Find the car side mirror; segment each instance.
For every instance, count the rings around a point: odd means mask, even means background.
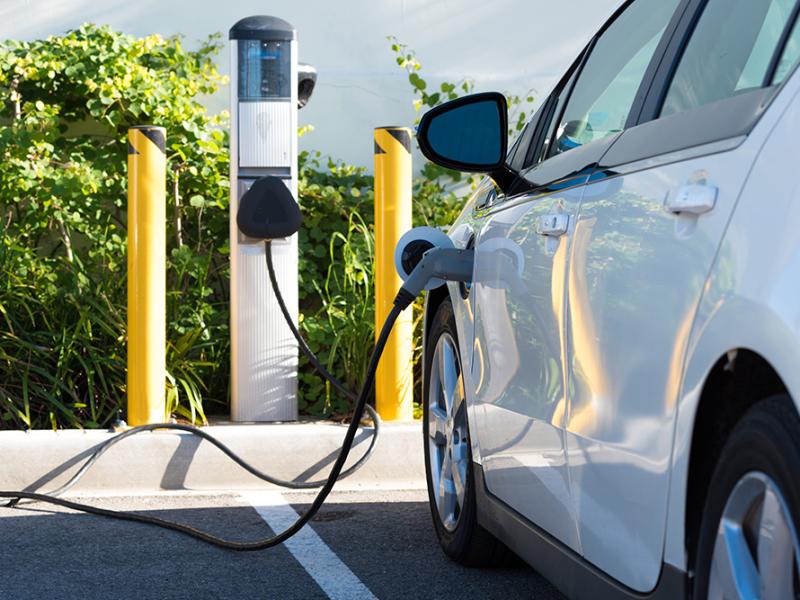
[[[508,119],[506,99],[501,93],[489,92],[466,96],[435,107],[423,115],[418,128],[417,135],[420,148],[425,157],[438,165],[458,171],[488,173],[503,190],[513,179],[513,172],[506,163],[508,137],[507,128]]]

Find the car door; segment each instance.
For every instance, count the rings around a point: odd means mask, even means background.
[[[774,93],[770,71],[779,41],[787,28],[796,0],[755,0],[735,4],[725,0],[691,3],[671,40],[652,87],[642,105],[642,123],[625,131],[615,142],[585,188],[574,229],[568,268],[569,409],[566,418],[566,448],[575,511],[584,558],[636,591],[649,591],[657,584],[662,564],[675,415],[687,342],[704,285],[728,221],[758,149],[758,143],[745,143],[749,132]],[[580,120],[589,108],[567,105],[567,119]]]
[[[471,380],[475,389],[475,401],[471,416],[480,449],[484,477],[488,491],[572,549],[581,551],[565,455],[564,428],[568,405],[566,328],[567,260],[582,190],[594,167],[623,128],[637,93],[679,0],[636,0],[615,16],[584,52],[584,58],[562,82],[546,105],[551,116],[542,123],[542,142],[533,148],[541,154],[517,182],[516,192],[488,209],[477,239],[474,287],[475,323]],[[572,121],[560,126],[559,117],[571,96],[598,97],[610,87],[617,102],[603,104],[604,114],[593,114],[591,122],[576,130]]]

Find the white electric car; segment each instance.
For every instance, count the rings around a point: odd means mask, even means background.
[[[561,79],[511,149],[507,150],[507,104],[500,93],[475,94],[438,107],[425,114],[417,131],[421,150],[433,162],[458,170],[488,174],[447,233],[457,247],[475,249],[474,278],[469,285],[449,283],[427,294],[423,423],[430,503],[436,531],[446,554],[467,565],[495,564],[512,550],[574,598],[626,598],[799,599],[800,444],[800,75],[793,72],[800,53],[797,0],[635,0],[626,2],[600,30]]]

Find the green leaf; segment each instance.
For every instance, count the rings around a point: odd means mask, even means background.
[[[427,85],[425,81],[416,73],[412,71],[408,77],[409,81],[414,88],[421,91],[425,89]]]

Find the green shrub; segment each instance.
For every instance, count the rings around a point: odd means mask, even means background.
[[[299,293],[301,312],[300,328],[312,349],[336,376],[350,389],[357,389],[372,342],[374,314],[372,276],[373,241],[372,222],[373,182],[363,169],[326,160],[324,166],[320,154],[303,152],[300,157],[299,197],[303,215],[303,224],[299,234]],[[305,358],[301,357],[299,386],[299,409],[307,414],[318,415],[340,414],[349,411],[350,401],[333,392],[313,370]]]
[[[193,420],[204,420],[203,398],[216,399],[222,411],[226,403],[228,366],[227,257],[228,153],[225,115],[208,116],[197,96],[216,92],[224,82],[211,59],[220,46],[214,37],[193,52],[183,49],[179,38],[149,37],[138,39],[101,27],[86,25],[65,35],[32,42],[9,41],[0,44],[0,342],[0,427],[108,426],[125,402],[126,129],[133,124],[151,123],[168,128],[170,222],[168,227],[168,396],[172,413]]]

